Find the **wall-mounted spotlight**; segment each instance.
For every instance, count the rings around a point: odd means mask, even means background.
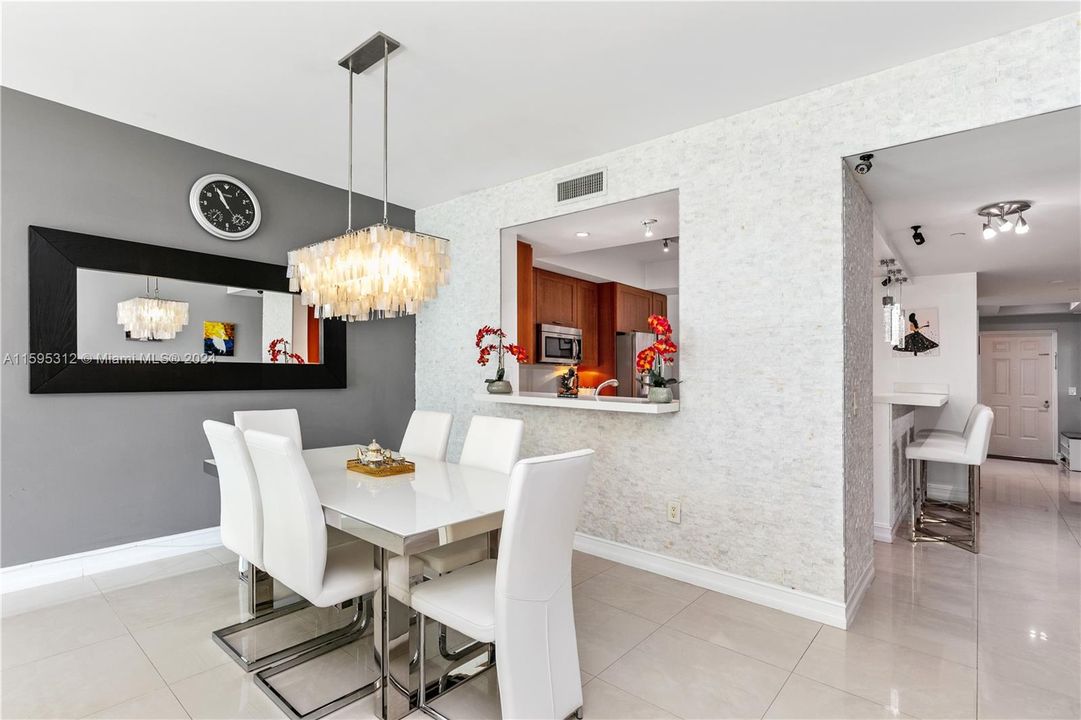
[[[669,239],[665,238],[663,242],[662,248],[663,252],[669,252],[670,248]]]
[[[872,160],[874,156],[871,152],[866,154],[860,155],[860,162],[855,165],[854,169],[857,174],[868,174],[872,168],[871,160]]]
[[[914,242],[917,246],[923,245],[926,241],[925,237],[920,231],[921,225],[915,225],[910,227],[913,231],[912,238]]]
[[[644,234],[645,238],[650,238],[654,236],[653,230],[653,226],[657,221],[657,219],[649,219],[641,223],[645,228],[645,232]]]

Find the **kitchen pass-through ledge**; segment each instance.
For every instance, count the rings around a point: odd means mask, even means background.
[[[552,393],[518,392],[510,394],[500,394],[478,393],[474,396],[477,401],[521,405],[611,412],[649,414],[667,414],[679,411],[679,401],[663,404],[648,403],[645,399],[611,396],[602,396],[600,400],[592,396],[576,398],[561,398]]]

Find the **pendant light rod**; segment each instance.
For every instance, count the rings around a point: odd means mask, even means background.
[[[352,216],[353,174],[353,108],[354,74],[352,71],[352,61],[350,58],[348,69],[349,69],[348,78],[349,85],[348,90],[348,111],[347,115],[348,129],[348,148],[347,152],[348,158],[347,164],[348,168],[348,179],[347,183],[348,191],[347,233],[353,231]]]
[[[384,92],[383,115],[383,225],[389,224],[388,217],[388,118],[389,96],[389,44],[385,35],[383,39],[384,53]]]
[[[388,224],[388,118],[389,56],[401,46],[399,42],[381,32],[377,32],[363,43],[339,60],[339,65],[349,71],[350,82],[349,91],[349,189],[350,193],[349,222],[349,230],[352,230],[352,211],[351,204],[352,198],[353,124],[352,120],[353,106],[353,75],[363,73],[382,60],[384,65],[383,82],[384,95],[383,110],[383,224]]]

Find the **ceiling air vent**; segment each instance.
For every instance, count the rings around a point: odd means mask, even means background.
[[[584,175],[564,180],[557,183],[557,202],[565,202],[599,194],[603,194],[606,190],[606,173],[604,169]]]

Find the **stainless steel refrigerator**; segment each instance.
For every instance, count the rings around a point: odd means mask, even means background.
[[[636,370],[636,357],[638,353],[656,341],[657,337],[654,333],[638,332],[616,334],[616,378],[619,382],[616,395],[630,397],[645,397],[648,393],[648,388],[639,382],[640,376]]]

